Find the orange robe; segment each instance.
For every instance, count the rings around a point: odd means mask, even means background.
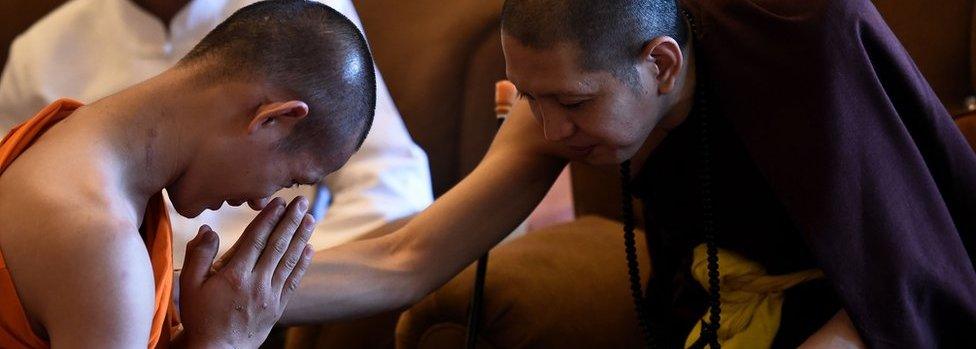
[[[145,233],[144,238],[150,256],[156,288],[155,293],[155,309],[149,341],[148,348],[164,348],[168,346],[175,317],[171,312],[176,309],[171,300],[173,281],[172,230],[161,192],[151,198],[147,206],[143,223]],[[0,251],[0,348],[49,348],[49,343],[36,335],[31,328]],[[32,118],[11,131],[0,143],[0,176],[12,162],[51,126],[68,116],[84,104],[68,99],[61,99],[49,105]]]

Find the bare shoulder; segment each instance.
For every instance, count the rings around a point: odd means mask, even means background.
[[[135,222],[100,200],[82,201],[72,199],[74,195],[58,196],[26,185],[16,196],[0,198],[0,243],[7,266],[30,321],[37,332],[48,337],[53,345],[82,346],[86,343],[103,347],[122,347],[134,344],[133,337],[144,342],[148,338],[154,306],[154,284],[149,257]]]

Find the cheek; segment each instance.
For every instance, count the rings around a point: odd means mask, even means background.
[[[594,134],[600,135],[610,143],[616,145],[625,145],[635,141],[643,131],[647,130],[650,117],[653,112],[636,96],[632,96],[629,91],[618,91],[614,97],[608,98],[596,108],[595,118],[589,127]]]
[[[268,172],[269,165],[265,165],[265,168],[259,167],[261,164],[250,164],[247,169],[243,169],[237,174],[232,187],[227,188],[230,195],[234,196],[234,199],[240,199],[237,197],[251,198],[267,191],[275,183]]]
[[[289,183],[291,179],[285,174],[284,165],[277,164],[271,160],[264,160],[262,161],[256,161],[250,164],[250,171],[244,177],[243,185],[237,188],[242,193],[249,198],[253,198],[269,196],[283,188],[281,186]]]
[[[628,103],[620,108],[614,113],[616,116],[615,124],[618,128],[622,129],[619,135],[621,142],[627,145],[639,144],[644,142],[646,138],[659,121],[658,110],[656,100],[652,98],[643,99],[635,98],[628,101]]]
[[[606,146],[615,147],[627,146],[637,140],[643,128],[638,117],[629,112],[621,110],[605,109],[602,112],[596,113],[595,117],[585,119],[577,123],[580,132],[584,134],[586,137],[594,139]]]

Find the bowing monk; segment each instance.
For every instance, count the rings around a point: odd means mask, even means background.
[[[649,284],[634,283],[619,295],[634,294],[643,339],[660,347],[795,347],[799,345],[867,345],[871,347],[973,347],[976,343],[976,276],[972,259],[976,233],[976,158],[941,104],[873,6],[868,0],[762,1],[734,0],[507,0],[502,15],[502,38],[508,76],[523,96],[482,161],[471,174],[398,232],[375,240],[350,243],[316,255],[293,306],[299,306],[305,319],[339,317],[398,307],[420,299],[496,244],[534,208],[568,160],[604,165],[622,176],[626,201],[632,194],[644,202],[653,275]]]
[[[304,197],[289,204],[268,198],[280,189],[298,184],[312,185],[343,165],[362,143],[373,119],[375,82],[372,60],[364,39],[352,22],[323,4],[295,0],[260,2],[239,10],[205,37],[178,65],[146,81],[86,106],[66,98],[55,102],[9,133],[0,146],[0,348],[258,347],[293,295],[312,256],[307,243],[314,224]],[[212,268],[218,244],[216,233],[204,225],[189,246],[181,281],[180,325],[170,296],[173,284],[172,233],[160,190],[167,189],[178,214],[192,217],[227,202],[235,206],[246,202],[262,212],[249,226],[232,254]]]

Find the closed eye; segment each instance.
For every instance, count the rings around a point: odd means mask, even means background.
[[[583,103],[586,101],[578,101],[580,102],[564,103],[560,103],[561,106],[567,109],[576,109],[583,105]]]
[[[297,187],[308,186],[312,186],[317,185],[311,181],[303,180],[293,180],[290,186],[288,187]]]

